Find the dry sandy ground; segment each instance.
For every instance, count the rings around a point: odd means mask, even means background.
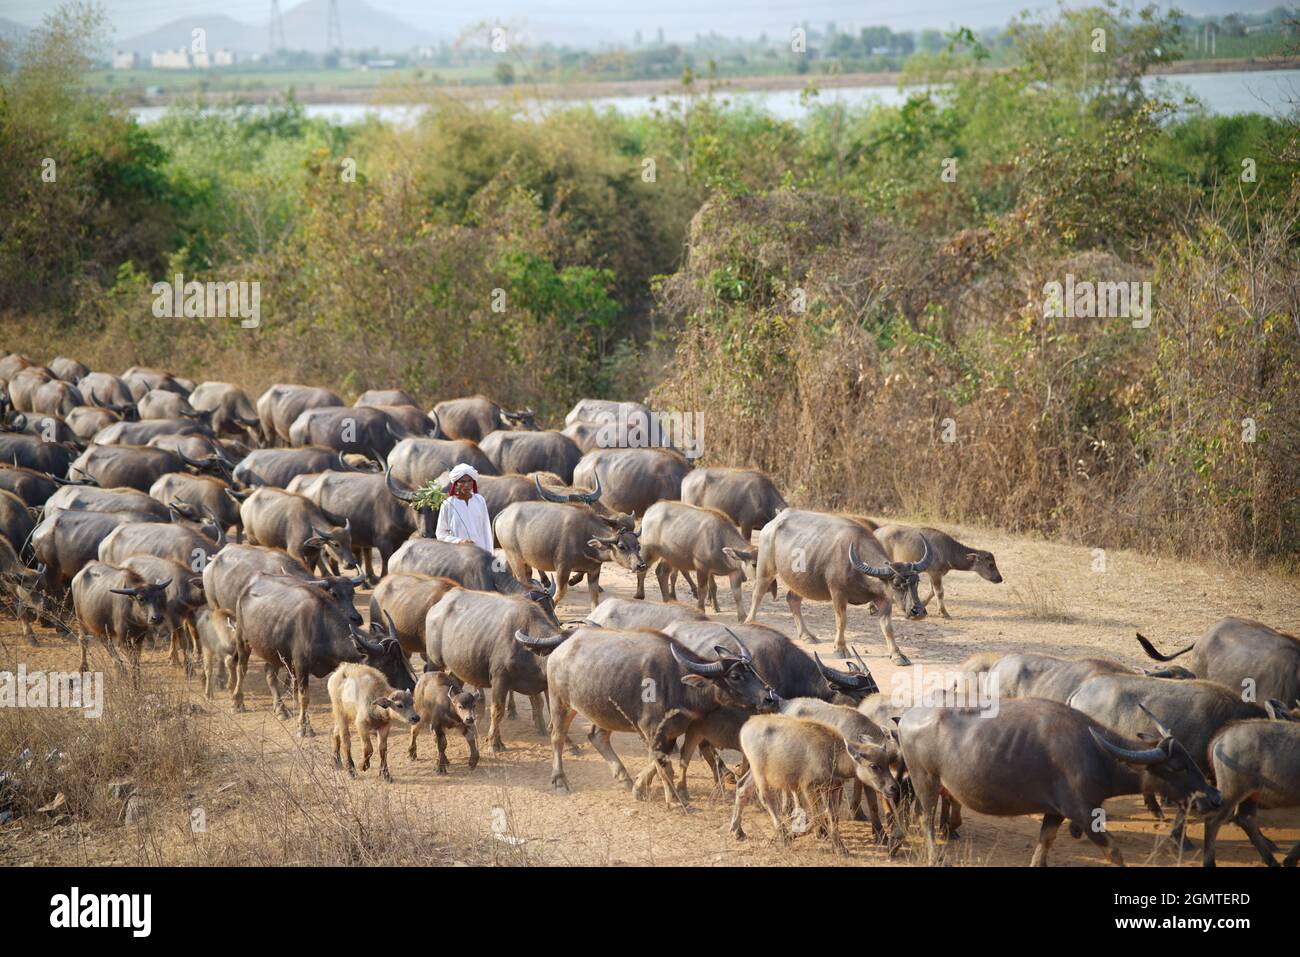
[[[702,761],[691,763],[691,808],[667,808],[657,787],[647,802],[638,802],[616,782],[591,746],[565,761],[573,794],[555,794],[550,787],[550,746],[533,731],[527,701],[518,698],[520,718],[505,724],[506,754],[485,756],[475,772],[466,770],[464,741],[451,739],[449,775],[433,774],[434,741],[424,735],[418,760],[407,758],[405,736],[394,735],[390,757],[395,784],[378,782],[375,770],[341,786],[360,796],[379,794],[411,812],[479,837],[491,850],[475,859],[547,864],[820,865],[840,863],[814,835],[801,836],[788,848],[778,847],[761,808],[747,812],[748,841],[736,843],[727,832],[731,800],[716,795]],[[1143,665],[1133,634],[1139,628],[1164,649],[1179,646],[1228,613],[1254,617],[1293,633],[1300,625],[1300,591],[1295,580],[1108,551],[1103,572],[1094,571],[1094,553],[1084,548],[1014,537],[995,531],[953,528],[969,544],[993,549],[1007,582],[994,586],[969,573],[953,573],[946,582],[951,619],[895,623],[899,643],[917,667],[950,665],[977,651],[1037,650],[1070,656],[1103,655]],[[248,714],[231,714],[226,698],[203,702],[200,681],[167,667],[163,651],[146,653],[146,681],[186,688],[204,709],[202,724],[225,752],[197,788],[208,809],[208,840],[219,840],[223,829],[248,829],[259,809],[240,797],[240,766],[257,763],[264,774],[334,774],[328,762],[330,717],[324,683],[314,683],[311,713],[318,736],[300,741],[266,709],[269,698],[257,666],[250,670]],[[129,827],[35,829],[12,824],[0,831],[0,863],[175,863],[208,861],[187,831],[185,808],[175,808],[170,839]],[[1027,864],[1039,825],[1034,818],[993,819],[968,812],[961,836],[949,849],[950,865]],[[1135,798],[1109,802],[1109,825],[1130,864],[1176,865],[1180,858],[1167,837],[1169,824],[1155,822]],[[8,621],[0,625],[5,669],[23,660],[29,668],[76,667],[75,646],[50,636],[41,648],[29,648]],[[868,824],[844,823],[850,865],[913,865],[922,842],[914,832],[903,852],[893,859],[871,841]],[[885,656],[877,622],[861,609],[851,609],[849,636],[865,656],[886,691],[896,670]],[[1102,857],[1090,843],[1071,839],[1063,832],[1052,850],[1052,865],[1099,865]],[[1264,829],[1284,850],[1300,838],[1300,812],[1263,812]],[[1219,863],[1259,865],[1259,859],[1238,828],[1221,831]],[[824,654],[834,634],[831,607],[805,602],[805,614]],[[643,745],[632,735],[618,735],[614,744],[633,773],[645,764]],[[794,633],[785,602],[764,601],[759,620]],[[606,573],[608,594],[631,596],[635,580],[622,570]],[[577,617],[587,611],[584,587],[568,593],[560,617]],[[573,738],[582,742],[586,724],[580,717]],[[733,619],[724,588],[723,620]],[[1194,853],[1183,857],[1184,867],[1200,864]]]

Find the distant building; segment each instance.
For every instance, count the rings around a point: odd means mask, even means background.
[[[116,70],[131,70],[136,68],[138,61],[137,54],[133,51],[126,52],[122,51],[115,51],[112,58],[112,68]]]
[[[181,47],[175,50],[153,51],[150,58],[150,66],[155,69],[178,69],[183,70],[191,68],[191,61],[189,52]]]
[[[231,50],[223,48],[216,51],[213,56],[213,65],[219,67],[234,66],[236,63],[236,54]]]
[[[206,51],[195,51],[190,54],[190,66],[200,69],[205,69],[211,66],[211,59],[209,55]]]
[[[374,60],[368,60],[362,67],[363,70],[376,69],[393,69],[397,67],[397,61],[394,59],[376,59]]]

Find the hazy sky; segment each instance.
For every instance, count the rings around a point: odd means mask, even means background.
[[[731,36],[783,35],[792,24],[806,20],[819,27],[832,20],[842,28],[884,24],[896,30],[965,25],[976,27],[1002,24],[1022,9],[1051,10],[1057,5],[1051,0],[879,0],[870,3],[850,0],[645,0],[485,0],[481,3],[461,4],[415,0],[365,0],[370,4],[430,33],[455,36],[463,28],[488,18],[529,23],[540,36],[561,42],[566,33],[585,38],[601,37],[618,42],[628,42],[638,28],[648,41],[661,27],[669,41],[691,40],[697,33],[716,32]],[[181,17],[221,13],[248,23],[265,23],[271,0],[110,0],[105,4],[119,38],[135,35]],[[31,25],[58,6],[61,0],[0,0],[0,15]],[[1176,6],[1190,13],[1266,9],[1277,4],[1274,0],[1183,0]],[[296,6],[299,0],[280,0],[282,12]],[[343,1],[345,35],[348,0]]]

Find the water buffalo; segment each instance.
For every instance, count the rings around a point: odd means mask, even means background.
[[[941,790],[956,808],[966,807],[991,816],[1045,815],[1031,865],[1043,866],[1060,825],[1066,820],[1102,849],[1108,861],[1122,866],[1122,856],[1104,827],[1093,827],[1105,799],[1144,792],[1159,787],[1177,801],[1189,800],[1199,814],[1220,806],[1220,793],[1212,787],[1185,748],[1156,721],[1161,740],[1154,745],[1119,734],[1062,703],[1036,698],[1004,700],[995,715],[978,708],[912,707],[901,716],[899,728],[903,757],[920,805],[930,862],[936,861],[935,810]]]
[[[43,569],[30,569],[20,559],[17,550],[6,536],[0,535],[0,608],[10,613],[21,623],[24,637],[34,646],[37,642],[32,626],[45,602],[37,593]]]
[[[1064,703],[1090,677],[1108,674],[1140,674],[1134,669],[1121,663],[1101,658],[1069,659],[1033,652],[1003,656],[988,669],[990,687],[996,687],[998,695],[1008,698],[1038,697]]]
[[[395,634],[408,654],[425,653],[425,619],[429,611],[449,590],[461,587],[455,580],[443,577],[434,577],[415,572],[387,574],[375,588],[369,600],[369,616],[371,621],[384,620],[385,614],[391,618]]]
[[[29,357],[16,353],[9,353],[0,358],[0,386],[6,385],[9,380],[21,370],[36,365]]]
[[[420,720],[411,727],[408,755],[414,760],[417,756],[417,739],[421,730],[431,730],[435,733],[439,757],[434,772],[445,775],[448,765],[446,750],[446,730],[458,730],[464,735],[469,749],[468,768],[473,771],[479,760],[476,736],[476,704],[482,699],[481,690],[467,691],[453,676],[440,672],[427,672],[419,677],[414,695],[414,704]]]
[[[179,455],[168,450],[140,445],[103,445],[91,444],[69,467],[71,474],[91,478],[102,488],[128,487],[147,493],[157,479],[166,473],[185,471],[186,465]]]
[[[435,577],[447,577],[470,589],[484,591],[496,591],[506,594],[521,594],[529,590],[511,571],[507,562],[472,544],[451,543],[429,538],[412,538],[402,545],[389,561],[389,573],[416,572]]]
[[[15,410],[21,412],[35,412],[35,397],[38,390],[47,383],[60,381],[46,367],[30,366],[20,370],[9,379],[6,386],[10,402]]]
[[[369,580],[376,580],[371,549],[379,550],[381,561],[380,575],[387,575],[390,558],[406,540],[419,529],[426,535],[432,534],[434,519],[430,509],[422,509],[418,512],[409,507],[406,496],[414,497],[413,493],[393,485],[390,474],[330,471],[298,476],[290,483],[288,491],[300,494],[314,502],[332,523],[350,526],[352,548],[362,559]]]
[[[141,420],[160,419],[169,419],[174,420],[189,419],[207,424],[207,416],[194,408],[185,396],[172,391],[161,389],[154,389],[141,396],[137,403],[137,411]]]
[[[1260,831],[1256,816],[1259,809],[1300,807],[1300,724],[1288,721],[1247,720],[1229,725],[1211,742],[1210,751],[1215,779],[1223,798],[1220,807],[1206,819],[1203,865],[1215,867],[1217,835],[1224,822],[1230,818],[1241,826],[1267,865],[1276,867],[1275,846]],[[1283,866],[1296,866],[1300,861],[1300,842],[1296,843],[1283,862]]]
[[[0,489],[11,492],[21,498],[29,508],[42,506],[62,484],[47,473],[23,467],[0,463]]]
[[[175,505],[191,519],[210,514],[223,529],[241,526],[240,501],[234,495],[229,484],[217,477],[177,472],[163,475],[150,487],[149,496],[165,506]]]
[[[138,682],[140,646],[145,638],[165,622],[166,590],[171,581],[150,582],[133,571],[96,561],[88,564],[73,578],[71,588],[74,609],[79,626],[78,639],[81,650],[81,672],[88,672],[88,636],[99,639],[119,666],[124,666],[116,646],[127,648],[133,676]]]
[[[940,615],[946,619],[951,618],[944,603],[943,577],[951,570],[973,571],[986,580],[995,584],[1003,581],[992,552],[964,545],[942,531],[927,527],[916,528],[900,525],[884,525],[876,528],[875,535],[890,560],[896,562],[916,562],[927,548],[933,557],[927,570],[931,585],[931,594],[923,600],[926,606],[937,597]]]
[[[128,487],[104,489],[92,486],[64,486],[50,496],[45,505],[45,512],[47,516],[59,510],[77,510],[111,512],[131,515],[134,521],[170,522],[171,514],[166,504],[144,493]]]
[[[495,402],[482,395],[440,401],[430,413],[442,435],[450,439],[460,439],[478,443],[493,431],[504,429],[537,429],[531,408],[514,411],[505,410]]]
[[[307,714],[310,678],[326,678],[338,665],[349,662],[365,663],[377,668],[393,688],[411,691],[416,685],[408,661],[396,639],[387,635],[378,640],[362,633],[339,608],[333,598],[316,583],[259,573],[250,581],[239,598],[235,611],[238,658],[234,710],[243,710],[243,684],[250,655],[255,654],[266,663],[266,681],[273,697],[272,710],[282,717],[288,717],[276,680],[281,667],[288,669],[297,695],[299,733],[305,737],[313,734]]]
[[[351,523],[335,524],[310,498],[267,486],[256,488],[241,504],[240,514],[247,540],[253,544],[283,548],[310,569],[317,568],[326,559],[337,567],[359,567],[352,550]]]
[[[400,389],[386,389],[384,390],[367,390],[360,395],[353,404],[356,407],[369,406],[374,407],[397,406],[408,406],[418,408],[420,404],[407,392]],[[431,422],[426,417],[426,423]]]
[[[501,473],[516,473],[522,475],[534,472],[549,472],[557,475],[564,484],[571,483],[576,466],[583,456],[583,452],[567,436],[555,431],[516,431],[498,430],[487,435],[480,443],[481,450]]]
[[[0,534],[4,535],[19,549],[20,553],[30,553],[29,541],[33,530],[37,523],[32,511],[20,497],[11,492],[0,490]]]
[[[342,615],[352,624],[359,625],[364,621],[354,605],[355,590],[363,581],[360,576],[352,579],[340,575],[316,579],[302,563],[281,549],[242,544],[232,544],[220,551],[203,569],[204,592],[209,606],[233,613],[247,585],[259,574],[295,578],[301,581],[316,583],[336,605]]]
[[[229,383],[211,381],[199,384],[190,395],[188,401],[194,410],[207,414],[209,424],[216,434],[239,437],[248,436],[253,443],[261,438],[260,430],[261,424],[252,402],[243,390]]]
[[[635,572],[644,571],[646,565],[641,557],[636,534],[614,520],[602,516],[586,503],[516,502],[502,511],[493,522],[494,533],[514,572],[521,582],[528,582],[533,568],[556,573],[559,589],[556,601],[562,600],[567,589],[570,573],[586,573],[592,609],[599,603],[599,572],[604,562],[614,561]]]
[[[479,494],[483,495],[491,520],[510,504],[519,501],[543,501],[543,494],[539,489],[540,483],[563,485],[558,476],[547,472],[534,472],[527,475],[508,475],[490,476],[480,475],[477,481]],[[433,480],[437,487],[446,488],[450,486],[450,469],[442,472]]]
[[[423,438],[407,438],[393,445],[387,457],[387,462],[395,478],[412,488],[420,488],[440,474],[463,462],[472,466],[483,476],[493,476],[499,474],[499,470],[472,441]]]
[[[656,501],[680,499],[682,481],[691,469],[686,459],[674,451],[658,448],[600,448],[585,454],[574,469],[572,482],[577,485],[594,486],[599,478],[603,501],[609,508],[641,517]]]
[[[641,422],[648,426],[651,416],[651,409],[638,402],[619,401],[596,399],[581,399],[565,417],[566,427],[583,422],[596,424],[608,421]]]
[[[665,601],[670,599],[669,571],[697,576],[697,606],[702,613],[716,574],[729,580],[738,620],[745,618],[741,584],[745,579],[746,568],[754,575],[756,554],[728,516],[718,510],[663,500],[653,505],[645,512],[639,532],[641,555],[645,565],[654,565],[662,596]],[[637,599],[644,598],[645,571],[637,571]]]
[[[405,427],[395,428],[395,420],[384,410],[372,407],[329,407],[305,409],[292,423],[289,430],[290,443],[295,447],[312,446],[333,448],[340,453],[375,454],[385,459],[398,440],[404,438]]]
[[[48,443],[67,443],[78,446],[83,444],[82,438],[62,419],[53,414],[23,413],[13,413],[6,428],[11,431],[35,436]]]
[[[535,726],[539,734],[546,734],[542,696],[546,689],[545,665],[514,638],[517,630],[543,638],[560,634],[560,625],[548,603],[486,591],[457,588],[449,589],[428,611],[425,622],[425,657],[433,668],[450,672],[463,682],[490,689],[488,749],[497,754],[505,749],[500,730],[511,691],[530,698]]]
[[[124,419],[134,417],[136,413],[135,399],[127,383],[119,377],[107,373],[91,372],[80,381],[79,387],[89,404],[114,412]]]
[[[1253,620],[1228,616],[1214,624],[1198,640],[1171,654],[1162,654],[1140,633],[1137,637],[1145,652],[1155,660],[1167,662],[1189,653],[1188,667],[1197,677],[1216,681],[1240,693],[1250,693],[1256,702],[1272,698],[1287,702],[1300,700],[1300,639]]]
[[[284,488],[298,475],[319,473],[329,470],[344,470],[348,468],[336,450],[320,447],[294,449],[256,449],[240,461],[233,471],[233,478],[239,485],[248,487],[265,486]]]
[[[704,659],[663,633],[649,630],[622,631],[582,625],[566,639],[564,635],[541,638],[518,632],[515,638],[535,653],[547,655],[546,678],[551,715],[552,783],[556,789],[569,790],[561,756],[570,725],[580,711],[592,724],[588,738],[610,766],[616,780],[625,784],[639,797],[644,795],[653,775],[659,773],[667,803],[685,802],[675,787],[667,758],[672,742],[723,705],[748,712],[770,712],[780,703],[775,691],[758,675],[748,650],[740,643],[738,653],[721,647]],[[646,745],[650,763],[634,782],[612,748],[610,734],[617,731],[638,733]]]
[[[339,397],[327,389],[291,384],[274,384],[257,399],[256,408],[264,438],[269,443],[290,443],[290,427],[305,409],[339,407],[345,405]]]
[[[12,432],[0,432],[0,461],[19,467],[23,467],[61,478],[67,477],[70,466],[81,450],[71,443],[48,442],[39,436]]]
[[[590,623],[616,629],[649,628],[663,630],[675,621],[707,621],[706,616],[695,608],[678,602],[668,601],[658,604],[652,604],[637,600],[610,597],[603,600],[586,618]]]
[[[681,500],[688,504],[716,509],[727,515],[739,528],[747,544],[753,530],[762,528],[788,505],[769,476],[761,470],[717,467],[692,470],[681,482]]]
[[[117,422],[122,421],[122,417],[117,413],[110,410],[88,405],[83,405],[70,410],[65,417],[66,424],[79,441],[88,442],[94,435]]]
[[[787,602],[798,626],[800,639],[816,641],[803,622],[801,607],[803,598],[833,602],[836,619],[836,651],[847,658],[845,635],[848,604],[874,604],[880,615],[880,625],[892,662],[903,666],[910,663],[896,645],[892,625],[893,603],[900,603],[908,618],[924,618],[926,611],[917,594],[918,574],[928,568],[930,557],[927,551],[918,562],[890,562],[868,526],[854,517],[787,508],[761,530],[759,537],[756,580],[747,621],[754,622],[763,594],[773,587],[778,577],[788,587]]]
[[[59,356],[50,361],[48,367],[53,374],[64,381],[75,384],[91,372],[89,367],[77,360],[67,357]]]
[[[58,600],[69,582],[81,569],[91,562],[97,560],[100,544],[119,526],[135,520],[131,513],[118,513],[75,511],[58,511],[44,518],[32,532],[31,541],[35,561],[44,566],[41,588],[53,600]]]
[[[109,426],[92,436],[92,442],[101,445],[124,445],[128,446],[147,445],[151,439],[165,435],[201,435],[213,438],[212,430],[203,423],[193,419],[183,418],[161,418],[138,421],[120,421]]]
[[[148,367],[132,366],[123,373],[121,378],[127,385],[137,403],[148,391],[159,390],[170,391],[183,396],[189,396],[190,390],[170,372]]]
[[[76,386],[59,379],[53,379],[43,383],[37,388],[32,397],[32,407],[29,411],[35,414],[57,416],[63,419],[72,409],[86,404],[82,394]]]
[[[192,673],[191,646],[198,649],[194,623],[194,615],[205,603],[201,578],[188,567],[170,559],[146,555],[134,555],[121,562],[120,567],[127,568],[149,581],[169,583],[165,590],[162,627],[160,631],[170,637],[170,663],[176,667],[182,667],[186,674]]]
[[[415,708],[412,691],[392,688],[382,673],[373,667],[356,663],[343,663],[330,675],[327,684],[334,721],[333,742],[335,767],[341,769],[345,766],[339,752],[346,758],[346,768],[353,777],[356,770],[351,753],[351,730],[355,727],[363,743],[362,771],[368,771],[373,751],[371,735],[377,735],[379,743],[380,778],[392,782],[392,776],[387,761],[389,733],[394,722],[403,721],[412,726],[418,725],[420,717]]]
[[[150,555],[161,558],[168,558],[189,568],[192,573],[199,574],[226,543],[224,531],[214,523],[201,526],[180,522],[169,524],[150,522],[126,522],[112,530],[100,544],[98,555],[99,560],[119,565],[132,555]]]

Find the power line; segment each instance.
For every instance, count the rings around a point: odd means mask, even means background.
[[[274,53],[285,49],[286,45],[283,22],[279,5],[279,0],[271,0],[269,28],[269,42],[270,52]]]

